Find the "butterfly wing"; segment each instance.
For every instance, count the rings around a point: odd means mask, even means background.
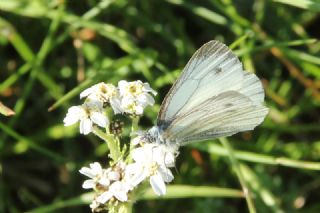
[[[163,102],[158,116],[157,125],[163,132],[163,137],[167,140],[174,141],[187,142],[195,140],[202,140],[230,135],[240,131],[250,130],[262,122],[268,110],[262,104],[264,97],[264,92],[260,81],[253,73],[244,72],[240,61],[231,51],[227,46],[217,41],[210,41],[202,46],[191,58],[184,69],[180,77],[175,83],[168,93]],[[234,122],[239,122],[239,125],[235,125]]]
[[[268,112],[268,109],[262,105],[257,105],[247,97],[236,91],[228,91],[222,93],[207,100],[195,107],[190,111],[174,120],[168,128],[163,132],[163,136],[166,140],[176,142],[183,144],[196,141],[212,139],[224,136],[229,136],[238,132],[252,130],[253,128],[261,123]]]

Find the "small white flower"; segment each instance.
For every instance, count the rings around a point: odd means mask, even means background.
[[[152,93],[154,95],[158,94],[150,87],[148,83],[142,83],[142,82],[138,80],[139,81],[128,82],[123,80],[118,83],[118,87],[120,92],[121,97],[131,98],[131,99],[135,100],[138,104],[139,105],[143,106],[152,105],[154,104],[154,98],[148,93]]]
[[[89,99],[99,101],[103,103],[109,103],[112,108],[113,109],[115,114],[121,113],[119,92],[117,88],[113,85],[111,84],[107,84],[103,82],[97,83],[99,84],[94,85],[80,93],[80,97],[81,99],[85,97]]]
[[[72,125],[79,121],[80,121],[80,126],[79,126],[81,135],[82,134],[88,134],[93,131],[92,130],[93,124],[96,124],[101,127],[107,127],[108,123],[109,123],[108,119],[104,113],[103,112],[103,105],[101,102],[93,101],[89,101],[82,104],[84,105],[78,106],[73,106],[69,108],[66,116],[64,119],[64,125],[67,126]]]
[[[123,111],[124,112],[130,114],[138,115],[142,115],[144,110],[144,106],[140,104],[132,98],[124,97],[121,101],[121,107]]]
[[[148,177],[152,188],[157,195],[164,195],[166,192],[166,188],[165,184],[170,182],[175,178],[169,168],[174,166],[175,158],[173,150],[168,149],[165,145],[146,144],[141,147],[134,149],[132,153],[132,157],[136,163],[129,164],[126,169],[126,173],[130,178],[130,183],[132,188],[140,183]]]
[[[111,171],[107,173],[107,175],[108,179],[112,181],[116,181],[120,180],[121,174],[119,172],[115,171]]]
[[[137,136],[131,140],[132,145],[135,146],[139,145],[139,144],[143,143],[143,140],[141,136],[139,135]]]
[[[79,170],[80,173],[90,178],[89,180],[84,181],[83,185],[81,186],[85,189],[95,188],[98,185],[96,184],[100,184],[104,186],[108,186],[110,183],[110,182],[106,176],[104,175],[104,171],[101,166],[98,162],[94,162],[89,165],[89,167],[84,167]]]
[[[97,201],[95,198],[90,205],[91,211],[94,212],[98,212],[100,207],[101,207],[101,204],[98,202]]]
[[[113,197],[122,202],[124,202],[128,200],[128,198],[127,194],[129,190],[126,183],[121,181],[115,181],[110,185],[108,190],[102,193],[97,199],[98,202],[103,204],[105,203]]]

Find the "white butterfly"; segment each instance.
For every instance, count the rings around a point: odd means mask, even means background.
[[[261,82],[254,74],[244,71],[242,64],[239,60],[226,45],[218,41],[210,41],[197,50],[187,64],[179,78],[174,84],[166,96],[161,106],[157,120],[157,124],[146,133],[145,138],[150,142],[155,142],[169,144],[174,144],[179,146],[191,142],[206,140],[225,136],[229,136],[242,131],[252,130],[263,121],[268,112],[268,108],[263,106],[264,96],[264,91]]]

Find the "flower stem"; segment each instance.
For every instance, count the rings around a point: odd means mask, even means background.
[[[245,180],[241,170],[240,167],[240,166],[236,158],[232,147],[228,141],[228,140],[224,138],[220,138],[219,140],[226,150],[228,151],[230,160],[233,167],[234,168],[239,180],[245,197],[248,207],[250,213],[256,213],[256,210],[250,193],[249,188]]]
[[[119,213],[132,213],[132,206],[133,208],[132,202],[128,201],[129,202],[126,202],[122,204],[121,205],[119,208]]]
[[[121,155],[121,153],[120,146],[115,137],[113,134],[109,134],[105,133],[102,131],[97,127],[93,127],[93,130],[94,134],[95,134],[107,143],[108,146],[110,151],[110,156],[113,161],[116,162],[120,159]]]
[[[131,133],[133,133],[138,130],[138,125],[140,117],[136,116],[138,117],[132,117],[132,120]]]
[[[132,120],[131,131],[130,135],[131,141],[130,139],[130,154],[132,150],[134,148],[133,144],[131,140],[136,136],[135,132],[138,130],[138,125],[140,117],[133,117],[131,118]]]

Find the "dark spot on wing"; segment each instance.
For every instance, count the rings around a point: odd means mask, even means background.
[[[226,108],[231,108],[229,107],[235,106],[231,103],[227,103],[223,106]]]
[[[216,74],[218,74],[222,72],[222,68],[220,67],[218,67],[215,71]]]

